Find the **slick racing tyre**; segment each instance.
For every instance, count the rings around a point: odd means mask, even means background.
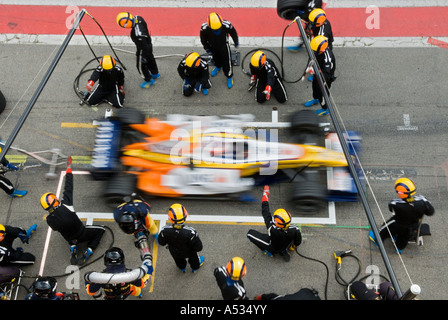
[[[293,113],[290,119],[290,127],[289,131],[292,138],[293,143],[316,145],[318,142],[318,138],[321,134],[321,129],[318,116],[311,110],[301,110]]]
[[[291,126],[290,127],[291,134],[306,133],[319,134],[321,131],[319,120],[318,116],[311,110],[301,110],[293,113],[290,119]]]
[[[4,110],[6,106],[6,100],[4,96],[0,90],[0,112],[1,114]]]
[[[277,12],[278,16],[284,19],[289,20],[294,20],[299,14],[298,10],[303,11],[303,12],[307,10],[308,2],[310,1],[306,0],[277,0]]]
[[[136,109],[130,108],[120,108],[117,113],[117,117],[121,123],[125,125],[136,124],[144,124],[145,120],[145,115],[140,111]]]
[[[124,202],[124,197],[127,197],[136,192],[137,176],[133,174],[118,173],[111,178],[107,183],[103,195],[108,205],[114,208],[120,204]]]

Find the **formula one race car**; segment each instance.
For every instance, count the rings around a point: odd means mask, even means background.
[[[288,143],[279,142],[275,130],[247,128],[247,115],[238,117],[221,118],[213,116],[194,116],[172,115],[165,121],[146,117],[137,109],[125,108],[119,110],[117,115],[98,121],[98,125],[92,162],[91,174],[97,180],[107,180],[104,195],[107,201],[111,203],[121,202],[123,197],[139,191],[149,195],[165,197],[211,196],[218,197],[229,196],[234,199],[251,190],[255,186],[292,179],[304,168],[317,167],[347,167],[347,161],[343,153],[312,144]],[[295,116],[289,129],[291,133],[290,137],[297,137],[309,131],[316,133],[320,130],[317,123],[312,123],[303,113],[301,117]],[[297,188],[304,188],[307,184],[302,182]],[[302,193],[301,200],[310,199]],[[299,140],[305,138],[293,138]]]

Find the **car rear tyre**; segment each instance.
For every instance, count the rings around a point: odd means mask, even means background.
[[[125,125],[136,124],[144,124],[145,122],[145,115],[140,111],[136,109],[130,108],[121,108],[117,113],[117,117],[120,122]]]
[[[315,144],[318,142],[318,138],[321,134],[321,129],[319,119],[317,115],[311,110],[301,110],[293,113],[290,119],[290,135],[292,136],[295,143],[304,144]]]
[[[296,210],[301,213],[313,213],[323,208],[326,202],[326,192],[324,187],[321,183],[314,181],[295,182],[292,189],[292,201]]]

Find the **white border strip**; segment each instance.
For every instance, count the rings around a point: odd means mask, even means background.
[[[38,275],[42,276],[44,273],[45,262],[46,260],[49,247],[52,230],[50,227],[48,227],[46,239],[44,245],[43,253],[42,256],[41,263]],[[57,189],[56,196],[59,197],[60,193],[61,193],[63,181],[64,181],[65,171],[61,171],[60,177]]]
[[[353,47],[357,48],[366,47],[376,48],[419,47],[435,47],[428,43],[428,37],[336,37],[334,43],[334,47]],[[0,34],[0,43],[5,44],[24,44],[61,45],[65,39],[66,35],[35,35],[21,34]],[[202,48],[199,37],[189,36],[175,36],[171,37],[165,36],[152,36],[155,53],[158,47]],[[240,47],[254,47],[259,48],[268,47],[280,48],[282,45],[281,37],[240,37]],[[135,47],[128,36],[108,36],[108,39],[112,46],[128,46]],[[108,45],[104,36],[85,36],[91,45]],[[86,42],[82,35],[74,35],[68,45],[86,45]],[[296,44],[298,37],[285,37],[283,44],[285,47]],[[437,40],[448,42],[448,37],[437,37]]]
[[[216,215],[189,215],[187,220],[191,222],[230,223],[265,223],[261,216],[238,216]],[[335,203],[330,201],[328,206],[329,212],[328,218],[304,217],[292,217],[292,224],[336,224],[335,207]],[[77,215],[82,219],[86,219],[87,224],[92,224],[94,219],[114,221],[113,213],[95,212],[77,212]],[[158,221],[167,221],[169,217],[165,214],[150,214],[153,220]]]

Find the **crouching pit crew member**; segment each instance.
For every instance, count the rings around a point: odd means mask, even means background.
[[[269,195],[270,191],[269,186],[265,186],[264,189],[262,199],[262,215],[269,234],[264,234],[252,229],[248,231],[247,236],[249,240],[262,250],[265,255],[272,256],[278,253],[286,262],[290,261],[290,256],[289,251],[293,251],[296,247],[300,245],[302,241],[301,233],[298,227],[291,225],[291,214],[282,208],[276,210],[272,216],[269,207]]]
[[[191,52],[186,54],[179,64],[177,70],[179,75],[183,81],[182,92],[184,96],[191,96],[195,92],[201,92],[205,95],[209,94],[208,93],[208,89],[212,87],[209,77],[208,64],[203,60],[201,58],[199,54],[195,52]]]
[[[76,213],[73,206],[73,194],[74,190],[73,175],[71,167],[72,160],[70,156],[67,162],[67,166],[64,189],[62,198],[59,200],[54,193],[49,192],[42,195],[40,202],[43,209],[48,212],[46,220],[51,229],[60,233],[65,240],[69,243],[70,247],[71,263],[75,266],[78,262],[78,244],[87,242],[87,248],[83,255],[84,263],[89,258],[100,243],[105,231],[104,226],[89,225],[85,226]]]
[[[124,73],[121,66],[117,65],[115,59],[109,55],[105,55],[100,61],[99,65],[93,72],[88,81],[86,88],[88,91],[85,95],[84,101],[91,105],[97,105],[104,101],[108,102],[113,106],[119,108],[123,108],[125,96],[124,87]],[[97,86],[94,88],[96,82]]]

